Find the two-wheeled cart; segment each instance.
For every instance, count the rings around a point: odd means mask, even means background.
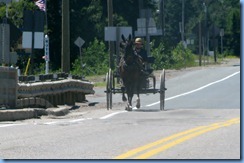
[[[152,74],[145,77],[141,84],[142,86],[140,92],[140,94],[147,94],[154,93],[152,94],[160,93],[160,110],[164,110],[165,98],[165,90],[166,92],[165,83],[165,70],[163,69],[160,75],[160,84],[158,90],[156,87],[156,79],[155,75]],[[115,72],[113,72],[110,68],[106,75],[106,87],[105,94],[106,92],[107,110],[112,109],[112,102],[113,100],[112,95],[118,93],[122,93],[122,92],[121,88],[117,87],[116,86],[115,80],[117,77],[117,82],[120,78],[120,76]]]

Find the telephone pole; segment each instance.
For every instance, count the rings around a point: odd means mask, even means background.
[[[107,0],[108,14],[108,25],[109,27],[113,26],[113,0]],[[113,61],[114,50],[114,48],[115,50],[114,45],[112,41],[109,41],[109,52],[110,50],[109,59],[109,66],[112,70],[114,67],[114,59]]]
[[[69,7],[69,0],[62,0],[62,56],[61,61],[62,71],[68,73],[70,72],[70,24]]]
[[[181,31],[182,45],[184,42],[184,25],[185,27],[184,23],[184,19],[185,7],[185,0],[182,0],[182,18]]]

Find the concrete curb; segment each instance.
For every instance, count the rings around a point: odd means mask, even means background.
[[[56,108],[52,108],[44,109],[36,108],[30,109],[32,108],[24,109],[8,109],[0,110],[0,122],[3,121],[13,121],[29,119],[33,118],[37,118],[44,115],[62,116],[63,116],[69,113],[70,108],[66,106],[61,106],[63,107]]]
[[[68,114],[70,109],[71,108],[65,107],[61,107],[59,108],[50,108],[46,109],[46,111],[48,115],[59,116],[63,116]]]

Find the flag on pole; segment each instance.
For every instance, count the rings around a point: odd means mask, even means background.
[[[46,5],[45,0],[36,0],[35,2],[35,6],[36,4],[39,8],[41,10],[45,12],[46,10]]]

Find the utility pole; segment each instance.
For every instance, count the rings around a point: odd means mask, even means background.
[[[141,16],[141,12],[144,7],[144,5],[143,0],[138,0],[139,8],[139,16]]]
[[[62,56],[61,60],[62,67],[62,71],[68,73],[70,72],[70,24],[69,7],[69,0],[62,0]]]
[[[184,61],[185,67],[186,65],[186,55],[185,48],[186,48],[185,45],[186,47],[185,43],[184,34],[185,36],[184,29],[184,21],[185,7],[185,0],[182,0],[182,17],[181,30],[181,34],[183,49]]]
[[[201,27],[202,25],[201,21],[199,21],[199,66],[203,65],[202,64],[202,31]]]
[[[163,10],[162,8],[163,16],[163,36],[165,36],[165,2],[166,1],[162,0],[162,6]]]
[[[206,2],[203,3],[205,16],[204,29],[205,36],[204,39],[205,37],[204,42],[204,56],[203,54],[204,58],[204,67],[205,65],[205,58],[207,55],[208,50],[207,45],[208,47],[207,43],[208,41],[207,34],[207,7],[205,3]]]
[[[107,0],[108,16],[108,25],[109,27],[113,26],[113,0]],[[113,58],[114,50],[114,45],[112,41],[109,41],[109,52],[110,50],[109,59],[109,66],[112,70],[114,67],[114,62]]]
[[[184,16],[185,4],[185,0],[182,0],[182,18],[181,31],[182,45],[184,42]]]
[[[149,28],[149,24],[150,14],[149,16],[150,12],[150,9],[147,9],[145,10],[146,14],[146,44],[147,56],[150,57],[151,56],[150,51],[150,39]]]

